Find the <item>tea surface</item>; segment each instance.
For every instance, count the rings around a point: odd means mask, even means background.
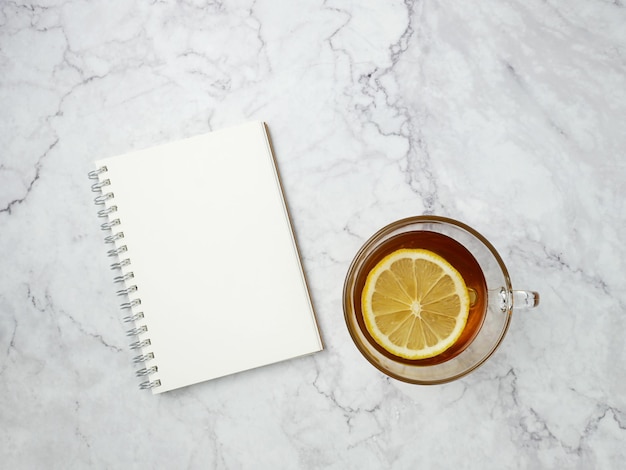
[[[448,349],[439,355],[424,359],[411,360],[393,355],[379,345],[369,333],[365,325],[360,302],[355,305],[358,324],[368,341],[380,352],[398,362],[416,365],[435,365],[446,361],[456,356],[469,346],[480,330],[484,319],[487,301],[487,292],[485,279],[479,264],[470,252],[457,241],[445,235],[436,232],[426,231],[415,231],[397,235],[384,242],[369,256],[356,280],[356,289],[355,298],[360,299],[368,273],[372,270],[377,263],[389,254],[397,250],[407,248],[412,249],[419,248],[431,251],[442,257],[456,269],[462,275],[470,294],[471,303],[467,322],[463,331],[455,343]]]

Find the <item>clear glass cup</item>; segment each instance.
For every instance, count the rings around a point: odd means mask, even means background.
[[[452,219],[435,216],[416,216],[394,222],[380,230],[369,239],[357,253],[347,273],[343,293],[344,313],[347,326],[354,342],[365,358],[382,372],[396,379],[415,384],[440,384],[463,377],[484,363],[496,350],[506,335],[514,310],[536,307],[539,302],[539,293],[532,291],[513,290],[507,269],[499,254],[488,240],[469,226]],[[364,280],[380,252],[381,245],[411,236],[410,232],[419,231],[435,232],[451,238],[467,249],[477,263],[484,278],[484,287],[481,291],[483,295],[484,315],[477,333],[460,352],[442,361],[434,360],[411,361],[395,357],[382,349],[369,335],[362,319],[360,303]],[[454,266],[454,259],[445,258]],[[470,290],[470,299],[477,294]]]

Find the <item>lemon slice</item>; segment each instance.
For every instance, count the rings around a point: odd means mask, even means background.
[[[466,324],[469,311],[470,301],[466,285],[460,273],[442,257],[428,250],[420,249],[400,249],[386,256],[368,274],[362,294],[362,311],[366,327],[373,339],[382,347],[393,355],[408,359],[423,359],[436,356],[451,347],[460,336]]]

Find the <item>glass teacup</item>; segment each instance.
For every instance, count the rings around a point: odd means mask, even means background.
[[[357,253],[348,271],[343,291],[344,313],[348,329],[357,347],[366,359],[385,374],[406,382],[418,384],[436,384],[448,382],[464,376],[484,363],[496,350],[506,335],[514,309],[531,308],[539,304],[539,293],[531,291],[513,290],[507,269],[500,256],[488,240],[476,231],[463,223],[447,218],[435,216],[416,216],[397,221],[385,227],[372,236]],[[389,253],[402,248],[424,248],[439,254],[455,267],[465,279],[471,304],[469,316],[464,331],[454,345],[441,354],[428,359],[410,360],[389,353],[375,341],[366,328],[361,308],[361,297],[368,272]]]

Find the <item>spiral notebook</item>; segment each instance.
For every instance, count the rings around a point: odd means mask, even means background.
[[[242,125],[151,148],[96,161],[96,169],[88,175],[96,181],[91,189],[99,194],[94,201],[102,208],[97,214],[105,220],[101,228],[110,232],[104,241],[111,246],[108,255],[114,258],[115,282],[119,283],[129,331],[142,388],[158,393],[320,351],[322,344],[299,256],[266,126],[262,121]]]

